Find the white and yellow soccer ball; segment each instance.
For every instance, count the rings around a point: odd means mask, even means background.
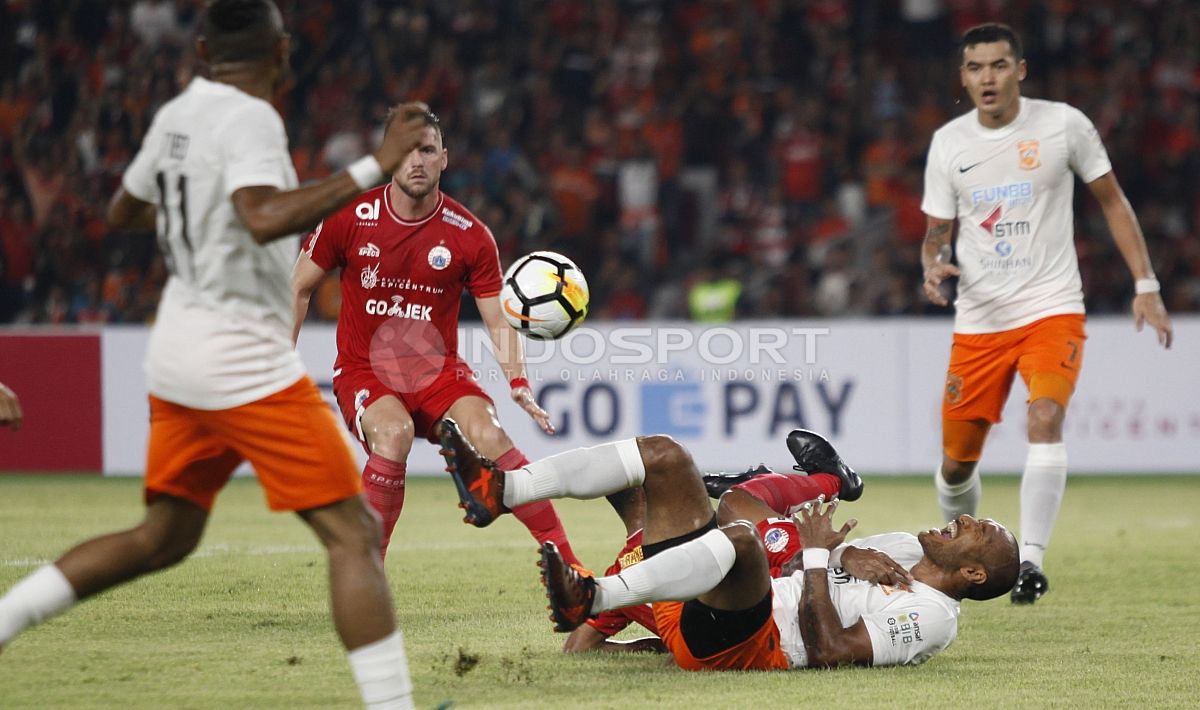
[[[590,295],[588,284],[580,268],[566,256],[550,251],[536,251],[522,257],[513,263],[504,276],[500,297],[502,311],[511,326],[528,337],[540,340],[560,339],[585,318],[589,307]]]

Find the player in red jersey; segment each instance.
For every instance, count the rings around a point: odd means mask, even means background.
[[[666,646],[656,637],[639,638],[629,641],[615,641],[610,638],[633,623],[637,623],[654,634],[658,633],[652,608],[648,603],[623,608],[605,611],[590,619],[570,634],[564,644],[563,651],[569,653],[596,650],[614,652],[645,651],[666,652]],[[613,564],[605,571],[605,575],[615,575],[644,559],[642,547],[642,531],[645,519],[645,499],[643,490],[639,487],[628,489],[609,495],[607,499],[624,523],[627,535],[625,545],[618,554]]]
[[[549,434],[555,430],[546,413],[536,403],[526,377],[521,340],[504,320],[497,296],[502,286],[497,245],[489,228],[468,210],[439,189],[440,177],[449,162],[438,117],[426,111],[424,138],[399,166],[389,183],[365,193],[328,218],[308,236],[294,271],[295,339],[306,314],[311,294],[327,271],[340,267],[342,306],[339,314],[333,388],[345,421],[370,455],[362,475],[369,501],[384,520],[382,547],[385,552],[403,505],[406,460],[417,435],[436,442],[436,425],[443,416],[453,417],[485,456],[504,468],[519,468],[529,462],[499,425],[493,402],[473,378],[471,369],[457,354],[457,326],[463,287],[473,296],[492,340],[500,367],[512,387],[512,398]],[[577,564],[553,505],[544,501],[518,507],[514,512],[539,542],[555,541],[569,561]],[[385,134],[397,118],[390,115]]]

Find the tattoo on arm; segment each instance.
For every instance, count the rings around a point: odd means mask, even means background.
[[[950,263],[952,256],[951,240],[952,222],[931,225],[926,232],[922,253],[926,269],[936,263]]]

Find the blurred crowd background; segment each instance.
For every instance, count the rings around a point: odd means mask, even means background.
[[[1200,4],[1190,0],[474,0],[277,0],[285,15],[293,48],[290,90],[279,102],[301,181],[328,175],[374,148],[387,107],[402,100],[425,100],[441,118],[451,161],[442,186],[493,228],[505,266],[527,250],[555,249],[577,260],[590,279],[594,319],[687,318],[710,321],[744,318],[941,313],[921,296],[919,251],[925,224],[920,208],[925,150],[935,128],[972,107],[957,79],[956,39],[967,26],[986,21],[1007,21],[1023,34],[1029,68],[1023,95],[1069,101],[1093,118],[1145,232],[1170,311],[1200,311]],[[144,322],[151,319],[166,274],[150,235],[110,232],[103,211],[153,114],[197,72],[191,43],[200,0],[0,0],[0,323]],[[1093,198],[1077,185],[1076,239],[1090,313],[1127,311],[1133,285]],[[335,319],[339,301],[335,281],[321,287],[309,317]]]

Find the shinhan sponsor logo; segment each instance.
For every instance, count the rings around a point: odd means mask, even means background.
[[[473,226],[473,221],[470,220],[447,207],[443,207],[442,214],[443,221],[458,227],[464,231]]]
[[[1031,202],[1034,197],[1033,182],[1026,181],[997,186],[992,186],[971,190],[971,200],[973,205],[984,203],[994,203],[1001,202],[1010,207],[1016,205]]]

